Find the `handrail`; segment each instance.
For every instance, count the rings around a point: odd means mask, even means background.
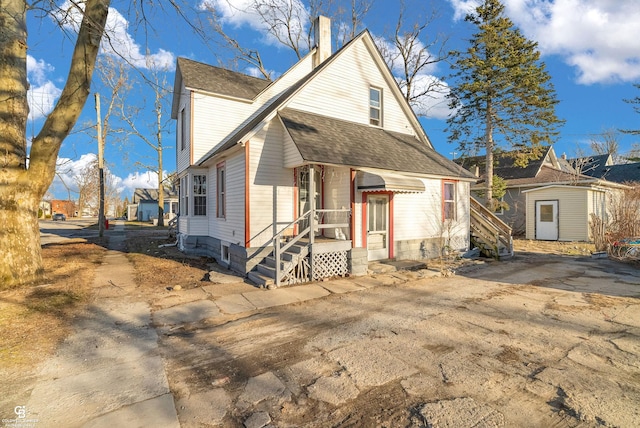
[[[308,217],[310,218],[311,211],[308,211],[290,223],[274,236],[273,238],[275,266],[275,276],[274,281],[276,286],[280,286],[281,266],[280,257],[281,259],[281,253],[285,251],[299,241],[302,237],[307,235],[312,230],[311,225],[306,228],[283,246],[280,246],[280,241],[284,232],[294,226],[299,222]]]
[[[513,256],[513,249],[512,228],[505,223],[492,212],[471,196],[471,216],[475,219],[476,223],[475,229],[480,233],[479,238],[485,240],[495,240],[495,253],[495,257],[499,259],[499,244],[502,243]],[[480,228],[484,229],[481,232]],[[482,235],[486,235],[484,238]]]
[[[313,245],[312,233],[317,229],[325,229],[335,227],[350,227],[349,223],[340,223],[318,224],[318,218],[311,218],[311,209],[296,219],[289,223],[273,236],[272,240],[274,248],[275,270],[275,277],[274,279],[276,286],[280,286],[281,274],[281,255],[306,236],[310,237],[309,243]],[[281,246],[281,240],[284,233],[292,228],[297,224],[308,219],[308,225],[304,230],[300,231],[290,240]],[[351,209],[319,209],[314,211],[318,217],[330,213],[350,213]],[[311,276],[314,273],[310,272]]]
[[[479,202],[479,201],[472,197],[470,197],[471,203],[472,208],[474,208],[486,217],[490,219],[492,223],[496,224],[505,234],[511,235],[513,229],[505,223],[498,217],[486,207]]]

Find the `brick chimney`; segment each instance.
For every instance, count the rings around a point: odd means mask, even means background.
[[[316,51],[313,57],[313,64],[314,68],[321,64],[324,61],[332,54],[331,41],[331,20],[324,16],[318,16],[314,22],[314,40]]]

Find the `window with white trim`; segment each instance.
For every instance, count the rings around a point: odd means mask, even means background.
[[[193,175],[193,216],[206,216],[207,212],[206,206],[207,204],[207,194],[206,175]]]
[[[226,170],[224,162],[217,165],[217,204],[217,218],[226,218]]]
[[[443,184],[443,220],[456,220],[456,182],[447,182],[446,180]]]
[[[180,212],[181,216],[189,216],[189,195],[188,176],[180,178]]]
[[[370,100],[369,104],[370,112],[370,124],[376,126],[382,126],[382,91],[377,88],[370,87]]]
[[[186,147],[187,132],[186,119],[185,109],[183,108],[180,112],[180,127],[181,131],[180,136],[180,142],[181,150],[184,150]]]

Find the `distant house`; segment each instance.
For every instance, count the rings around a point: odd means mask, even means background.
[[[524,235],[528,239],[571,241],[590,241],[589,222],[592,213],[606,220],[608,194],[624,187],[619,184],[586,175],[575,169],[566,159],[557,157],[552,147],[548,146],[538,160],[531,161],[523,168],[514,165],[513,157],[508,153],[497,154],[493,173],[506,181],[506,193],[502,200],[511,208],[497,213],[506,223],[512,227],[515,235]],[[484,189],[485,179],[484,156],[478,157],[461,158],[456,161],[464,167],[477,172],[479,176],[479,182],[471,188],[471,193],[481,196]]]
[[[368,31],[364,31],[332,55],[329,19],[321,17],[316,23],[316,47],[275,81],[261,79],[179,57],[175,77],[172,117],[177,120],[177,173],[180,180],[180,214],[177,233],[184,251],[212,256],[220,263],[247,275],[258,283],[290,283],[338,275],[366,273],[368,261],[386,259],[419,259],[440,254],[443,248],[464,249],[469,246],[469,186],[474,176],[437,153],[401,92]]]
[[[158,218],[158,189],[136,188],[131,203],[128,208],[128,220],[147,221],[151,221]],[[164,189],[164,218],[169,220],[176,216],[178,211],[178,203],[179,201],[177,192],[175,192]]]
[[[42,200],[39,205],[39,210],[40,218],[46,218],[52,216],[52,214],[51,201],[46,200]]]
[[[70,200],[51,200],[51,215],[55,214],[60,213],[64,214],[67,218],[76,217],[77,215],[77,208],[75,202]]]
[[[610,154],[605,154],[579,158],[570,159],[569,163],[577,169],[583,174],[591,177],[603,179],[611,182],[620,183],[635,182],[640,183],[640,163],[613,164],[612,158]]]

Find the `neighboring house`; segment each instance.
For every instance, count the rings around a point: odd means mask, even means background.
[[[618,184],[585,175],[574,169],[566,159],[557,157],[552,147],[548,146],[538,160],[531,160],[525,168],[514,165],[513,157],[506,153],[497,154],[493,173],[506,181],[506,194],[502,199],[510,208],[497,213],[513,229],[514,235],[524,235],[528,239],[571,241],[590,241],[589,221],[592,213],[603,219],[607,218],[607,195],[624,187]],[[473,194],[482,195],[484,188],[484,156],[459,159],[457,162],[465,167],[478,172],[480,180],[471,190]]]
[[[158,189],[136,188],[132,200],[132,204],[129,205],[128,214],[128,220],[149,221],[158,218]],[[170,220],[177,215],[179,198],[177,192],[175,192],[164,189],[164,218]]]
[[[276,81],[265,80],[181,58],[177,62],[172,114],[177,121],[177,172],[180,182],[180,213],[177,235],[184,251],[207,255],[262,284],[274,279],[277,284],[339,275],[366,273],[368,261],[384,259],[420,259],[439,255],[444,248],[465,249],[469,246],[469,188],[474,176],[436,152],[396,83],[368,31],[364,31],[338,51],[331,55],[330,21],[322,16],[316,23],[316,47]]]
[[[52,212],[51,201],[46,200],[42,200],[39,205],[40,218],[47,218],[52,216]]]
[[[75,202],[68,200],[51,200],[51,214],[62,213],[68,218],[77,216],[76,206]]]
[[[611,182],[620,183],[629,183],[633,182],[640,183],[640,163],[613,164],[612,158],[610,154],[606,154],[579,158],[570,159],[569,163],[584,174],[591,177],[600,178]]]

